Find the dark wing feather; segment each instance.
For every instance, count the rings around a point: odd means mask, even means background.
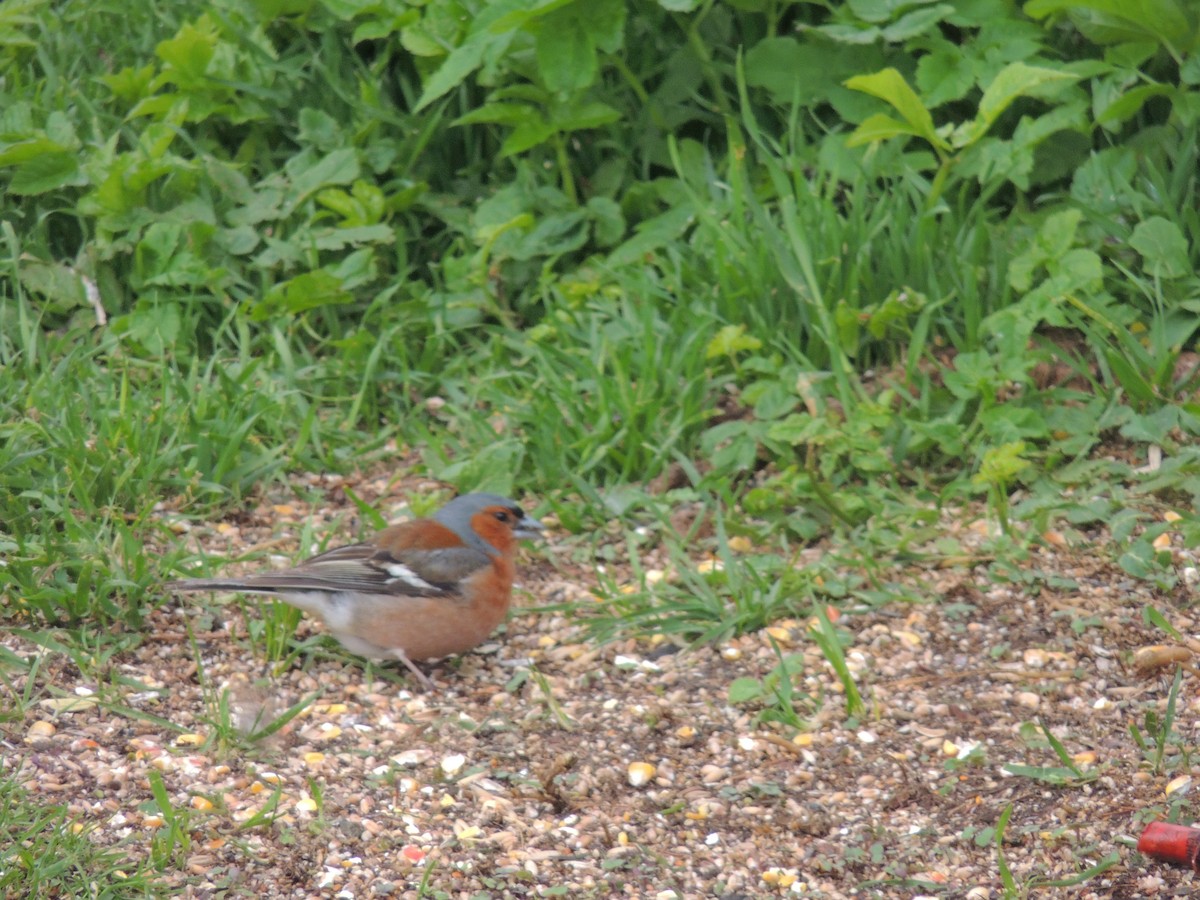
[[[423,597],[457,596],[461,582],[482,567],[490,564],[490,558],[480,551],[466,547],[387,551],[366,542],[332,549],[313,557],[294,568],[233,579],[202,579],[173,582],[166,587],[181,590],[240,590],[274,592],[301,591],[356,592]]]

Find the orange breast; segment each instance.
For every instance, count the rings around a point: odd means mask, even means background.
[[[511,603],[514,568],[511,559],[501,557],[465,581],[460,598],[390,598],[386,597],[360,598],[347,630],[356,637],[386,650],[401,649],[410,659],[420,660],[462,653],[482,643],[504,619]]]

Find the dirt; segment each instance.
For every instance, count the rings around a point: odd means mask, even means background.
[[[1194,671],[1184,671],[1173,737],[1156,763],[1155,724],[1164,718],[1175,668],[1196,649],[1185,639],[1150,657],[1135,652],[1170,639],[1142,619],[1153,605],[1185,636],[1198,629],[1187,590],[1165,596],[1115,568],[1101,534],[1076,545],[1053,535],[1003,583],[984,562],[892,567],[888,579],[909,585],[917,602],[841,609],[837,624],[848,633],[847,662],[866,703],[865,715],[848,719],[843,686],[799,619],[686,653],[659,636],[598,646],[587,640],[586,611],[604,607],[594,568],[571,537],[553,530],[547,543],[522,550],[517,607],[504,630],[476,652],[428,667],[440,690],[425,694],[397,669],[369,665],[340,651],[307,619],[297,629],[305,647],[281,663],[265,663],[259,602],[155,598],[140,643],[107,659],[77,661],[7,632],[0,643],[23,658],[43,657],[32,686],[17,669],[6,673],[16,697],[30,696],[23,717],[0,722],[5,757],[46,802],[66,803],[93,840],[143,859],[168,825],[152,800],[151,773],[158,773],[189,839],[162,873],[165,890],[176,896],[399,897],[1000,897],[1005,865],[1016,888],[1040,897],[1122,898],[1191,895],[1192,871],[1140,855],[1133,846],[1148,820],[1189,815],[1196,699]],[[398,518],[400,499],[434,492],[431,482],[313,476],[264,498],[221,523],[188,523],[166,502],[162,512],[186,547],[239,557],[258,549],[260,559],[221,566],[222,571],[281,564],[306,554],[299,535],[355,537],[360,526],[343,486]],[[802,730],[769,720],[766,702],[730,705],[728,687],[738,677],[766,678],[779,662],[771,643],[803,658],[794,676]],[[982,518],[947,511],[948,529],[985,529]],[[248,735],[298,705],[300,713],[266,737]],[[607,576],[631,584],[633,572],[608,564]],[[1067,883],[1111,856],[1105,871]],[[1001,843],[995,831],[1006,809],[1012,809]]]

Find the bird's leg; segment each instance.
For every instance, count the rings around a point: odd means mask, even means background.
[[[412,673],[425,689],[431,693],[436,692],[437,689],[435,683],[411,661],[402,649],[391,649],[391,654],[397,659]]]

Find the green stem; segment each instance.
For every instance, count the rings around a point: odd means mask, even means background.
[[[615,55],[605,57],[624,79],[639,101],[639,106],[646,107],[650,102],[650,96],[640,81],[628,66],[622,57]]]
[[[805,459],[805,470],[810,475],[812,488],[820,501],[830,513],[848,527],[852,527],[856,524],[844,511],[824,483],[816,467],[815,451],[810,447]]]
[[[689,47],[701,62],[705,78],[709,82],[717,108],[724,117],[729,118],[733,115],[718,73],[712,63],[712,57],[707,46],[699,34],[699,26],[712,8],[712,0],[709,0],[694,18],[686,32]]]
[[[567,140],[563,132],[556,132],[553,139],[556,157],[561,176],[563,191],[573,207],[578,205],[578,194],[571,169],[570,160],[567,150]]]

